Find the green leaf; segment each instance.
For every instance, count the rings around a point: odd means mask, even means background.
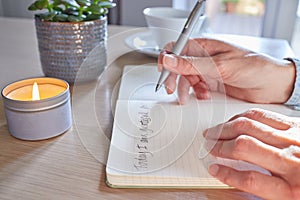
[[[100,16],[104,16],[108,14],[108,9],[107,7],[103,7],[98,5],[93,5],[89,6],[87,10],[90,11],[93,15]]]
[[[35,3],[35,5],[37,8],[41,10],[47,8],[48,2],[48,0],[37,0]]]
[[[86,19],[85,20],[85,21],[89,21],[93,20],[100,19],[102,15],[100,14],[90,14],[92,15],[88,15]]]
[[[63,3],[59,0],[53,0],[53,1],[52,5],[53,3],[53,7],[55,7],[61,5]]]
[[[103,8],[101,11],[101,15],[104,16],[108,14],[108,8]]]
[[[59,14],[54,17],[55,21],[64,22],[68,21],[68,15],[64,14]]]
[[[56,13],[54,12],[50,12],[52,13],[46,12],[48,13],[43,13],[38,15],[40,18],[46,21],[52,21],[53,19],[56,15]]]
[[[36,0],[35,2],[31,4],[28,8],[28,10],[33,10],[31,11],[38,10],[46,9],[48,4],[48,0]]]
[[[84,19],[77,16],[69,15],[68,17],[68,21],[73,22],[79,22],[83,20]]]
[[[113,2],[113,0],[97,0],[100,2]]]
[[[79,5],[83,7],[86,6],[90,6],[91,5],[91,1],[87,0],[76,0],[76,1]]]
[[[112,8],[116,6],[116,4],[108,1],[104,1],[106,2],[100,2],[99,1],[98,6],[105,8]]]
[[[53,6],[53,10],[54,10],[59,13],[62,13],[64,9],[58,6],[54,7]]]
[[[99,6],[94,4],[90,6],[87,8],[87,10],[92,12],[94,14],[101,14],[101,9],[103,9]]]
[[[28,10],[33,11],[38,10],[33,2],[28,8]]]
[[[84,11],[83,14],[85,14],[87,16],[93,14],[91,11]]]
[[[78,15],[78,9],[74,8],[75,7],[71,7],[63,11],[64,14],[71,15]]]
[[[72,7],[78,7],[76,8],[80,7],[78,3],[74,0],[60,0],[61,3],[67,5],[71,6]]]

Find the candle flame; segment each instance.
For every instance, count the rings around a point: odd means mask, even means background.
[[[32,90],[32,99],[33,101],[38,100],[40,100],[39,90],[37,82],[34,82]]]

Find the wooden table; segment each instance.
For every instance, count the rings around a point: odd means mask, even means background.
[[[72,92],[73,128],[61,136],[47,140],[33,142],[18,140],[10,135],[7,128],[2,101],[0,101],[0,199],[232,199],[259,199],[255,196],[236,190],[181,189],[111,189],[105,183],[105,165],[111,132],[115,99],[118,91],[118,86],[123,66],[127,64],[135,64],[156,63],[155,59],[146,56],[127,47],[124,43],[124,39],[131,35],[140,31],[145,31],[145,28],[110,26],[108,44],[108,66],[99,81],[87,84],[75,85]],[[20,79],[42,75],[36,41],[34,24],[32,20],[0,18],[0,87],[3,88],[7,84]],[[271,52],[275,56],[279,57],[294,56],[287,41],[239,36],[218,36],[232,41],[266,53]]]

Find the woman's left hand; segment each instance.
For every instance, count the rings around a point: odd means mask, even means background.
[[[245,161],[259,166],[271,172],[271,176],[254,171],[239,171],[225,166],[214,164],[209,167],[210,174],[226,184],[247,192],[257,195],[266,199],[300,199],[300,121],[299,119],[260,109],[252,109],[244,113],[236,116],[227,122],[206,130],[204,135],[207,140],[207,147],[212,155],[219,157]]]

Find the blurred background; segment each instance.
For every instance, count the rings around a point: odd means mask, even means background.
[[[215,33],[236,34],[284,39],[288,41],[292,47],[296,55],[300,58],[300,17],[299,0],[207,0],[206,14],[209,19],[210,29]],[[134,26],[146,26],[145,20],[142,14],[142,10],[147,7],[162,6],[167,6],[187,10],[191,10],[197,0],[113,0],[117,3],[117,7],[113,8],[109,15],[109,23],[112,24]],[[0,16],[9,17],[16,17],[33,18],[33,13],[26,10],[28,6],[34,0],[0,0]]]

